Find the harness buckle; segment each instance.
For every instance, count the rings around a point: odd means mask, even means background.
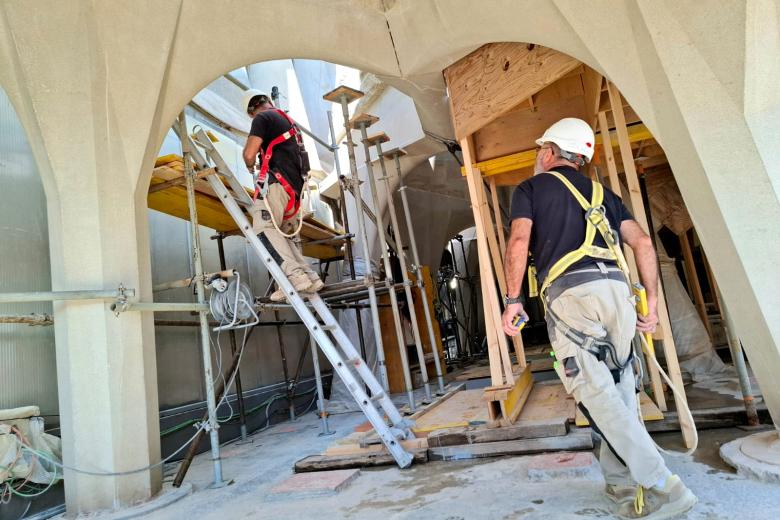
[[[605,218],[606,211],[604,205],[596,206],[590,208],[586,211],[585,218],[589,221],[595,226],[597,226],[603,222]]]

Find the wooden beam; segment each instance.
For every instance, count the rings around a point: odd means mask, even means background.
[[[713,336],[707,313],[702,291],[692,252],[690,241],[687,232],[679,234],[679,239],[683,256],[683,261],[685,268],[686,276],[686,280],[698,313],[711,341]]]
[[[536,150],[532,149],[511,154],[479,162],[474,163],[474,167],[478,168],[485,177],[513,172],[534,166],[536,158]],[[644,124],[638,124],[627,128],[626,133],[629,144],[652,138],[653,137]],[[608,136],[608,140],[612,143],[613,148],[619,146],[617,131],[611,131]],[[596,135],[596,146],[601,145],[607,138],[603,136],[606,132],[602,130],[600,125],[600,130]],[[461,167],[461,174],[465,177],[465,167]],[[633,153],[631,155],[633,164]]]
[[[487,124],[578,67],[581,63],[568,55],[537,45],[532,46],[521,43],[491,43],[481,47],[444,70],[444,76],[448,87],[456,138],[462,140]]]
[[[612,191],[619,196],[623,195],[613,152],[613,146],[605,112],[601,111],[597,116],[603,140],[602,147],[604,151],[604,156],[608,172],[609,184]],[[667,405],[663,389],[663,385],[660,374],[654,364],[647,361],[647,365],[656,404],[663,411],[667,411]],[[637,273],[637,269],[633,251],[629,248],[624,248],[626,259],[632,273]]]
[[[607,82],[607,87],[615,121],[620,151],[624,164],[624,169],[628,186],[628,190],[635,218],[639,224],[648,234],[652,232],[649,228],[632,154],[620,94],[614,84]],[[657,311],[661,330],[663,334],[663,344],[669,376],[680,395],[674,392],[674,396],[678,411],[687,401],[685,391],[678,360],[669,316],[662,284],[659,283]],[[694,440],[694,425],[690,423],[687,417],[681,417],[682,433],[686,446],[691,447]]]
[[[495,177],[488,180],[491,192],[491,198],[499,243],[500,247],[500,253],[503,257],[506,252],[506,240],[502,217],[500,209],[500,203],[498,199],[497,187]]]
[[[600,73],[586,66],[582,78],[583,89],[585,101],[586,120],[595,131],[598,122],[598,118],[601,95],[602,90],[603,78]]]
[[[494,276],[480,204],[480,199],[477,189],[477,184],[482,182],[480,172],[472,167],[473,152],[471,139],[462,139],[460,142],[464,159],[464,163],[468,165],[466,179],[470,196],[476,231],[478,256],[480,269],[481,289],[485,319],[485,324],[491,375],[491,381],[494,386],[504,384],[504,375],[508,369],[511,377],[511,365],[506,368],[503,360],[502,349],[506,351],[506,343],[503,339],[503,331],[494,280]]]

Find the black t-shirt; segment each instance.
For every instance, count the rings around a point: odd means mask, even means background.
[[[303,187],[303,176],[300,153],[295,136],[274,146],[269,165],[269,171],[279,171],[299,194]],[[261,112],[253,118],[250,135],[260,137],[262,141],[262,146],[264,150],[275,138],[291,129],[292,125],[286,118],[275,110],[271,109]],[[269,183],[277,182],[274,176],[269,173]]]
[[[528,218],[533,221],[530,249],[533,256],[540,285],[544,280],[550,268],[564,255],[581,247],[585,237],[585,212],[566,186],[554,175],[543,173],[534,176],[519,185],[513,195],[511,209],[511,219]],[[619,197],[604,186],[604,205],[608,221],[620,240],[619,229],[622,221],[634,219]],[[573,168],[557,166],[554,170],[564,175],[580,192],[590,202],[592,194],[592,185],[591,180]],[[569,267],[568,271],[595,265],[597,259],[585,257]],[[593,243],[597,246],[607,247],[603,239],[598,232]]]

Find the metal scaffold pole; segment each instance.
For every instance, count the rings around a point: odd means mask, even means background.
[[[240,427],[241,441],[247,441],[247,431],[245,407],[241,377],[239,368],[237,366],[235,377],[235,386],[239,412]],[[220,265],[220,269],[224,272],[227,268],[224,247],[224,235],[221,233],[216,235]],[[229,337],[232,357],[236,355],[238,349],[237,344],[235,330],[231,328],[229,331]]]
[[[374,332],[377,358],[381,383],[385,390],[389,392],[389,385],[379,318],[378,306],[371,264],[371,258],[368,247],[368,243],[364,217],[362,209],[363,203],[358,175],[354,149],[355,145],[350,132],[349,115],[348,105],[350,100],[346,94],[341,93],[335,101],[341,105],[346,134],[347,148],[349,160],[353,195],[355,199],[358,227],[358,237],[362,247],[363,261],[365,265],[364,277],[368,288],[368,294]]]
[[[318,405],[318,411],[321,422],[321,431],[319,436],[327,436],[337,433],[329,429],[328,416],[325,406],[325,402],[319,360],[319,354],[316,342],[313,336],[310,335],[310,345],[313,363],[313,368],[315,377]]]
[[[393,158],[399,180],[399,191],[401,195],[402,203],[407,229],[412,256],[412,270],[415,274],[417,285],[421,292],[422,303],[429,339],[434,357],[435,368],[440,392],[444,392],[444,381],[442,369],[438,351],[438,347],[433,327],[433,323],[421,267],[412,220],[406,193],[406,187],[404,184],[400,161],[400,156],[406,153],[403,150],[397,149],[386,153]],[[400,233],[396,229],[396,240],[400,240]],[[392,204],[392,195],[389,193],[389,204]],[[394,207],[392,208],[393,214],[395,213]],[[389,191],[389,180],[388,185]]]
[[[345,242],[345,254],[349,267],[351,280],[356,280],[354,257],[352,249],[352,244],[345,193],[343,183],[346,178],[342,176],[338,154],[338,146],[333,121],[332,112],[328,109],[327,114],[331,139],[331,147],[333,151],[334,165],[339,185],[339,192],[344,234],[348,236]],[[362,318],[362,312],[360,308],[356,308],[355,312],[361,356],[366,360],[366,350]]]
[[[207,310],[200,310],[199,315],[201,342],[208,414],[207,428],[210,438],[212,460],[214,467],[214,478],[213,487],[219,487],[225,485],[222,472],[218,431],[219,426],[217,416],[211,353],[211,341]],[[205,305],[206,301],[200,240],[194,184],[195,174],[192,164],[190,145],[184,111],[179,116],[178,126],[184,164],[192,241],[192,250],[196,291],[198,304]]]
[[[387,243],[384,232],[385,228],[377,192],[370,155],[370,149],[371,143],[367,134],[367,127],[372,121],[361,120],[356,122],[361,134],[364,150],[366,171],[375,210],[376,226],[385,272],[385,285],[390,289],[389,294],[400,357],[402,365],[406,389],[411,409],[415,409],[413,389],[404,332],[399,311],[396,291],[392,288],[394,284]],[[430,400],[430,391],[424,366],[424,359],[420,358],[420,363],[426,388],[426,395]],[[399,256],[404,253],[400,250]]]
[[[383,180],[386,192],[388,209],[397,249],[397,255],[400,265],[410,322],[411,324],[423,382],[427,399],[432,400],[426,361],[413,297],[404,248],[392,192],[380,141],[376,141],[375,145],[382,175],[379,180]],[[438,354],[435,343],[431,342],[431,351],[435,358]],[[443,392],[443,381],[439,372],[439,390]],[[424,291],[421,299],[425,299]]]

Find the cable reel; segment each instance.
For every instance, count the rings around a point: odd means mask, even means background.
[[[212,289],[209,301],[210,312],[220,324],[214,331],[246,328],[256,325],[260,320],[253,307],[254,297],[248,286],[240,281],[240,274],[236,271],[236,277],[229,282],[220,277],[214,279],[209,284]]]

